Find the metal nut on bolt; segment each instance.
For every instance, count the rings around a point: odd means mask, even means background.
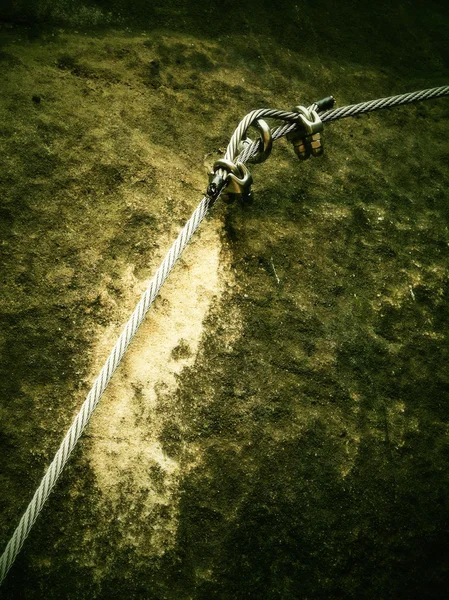
[[[321,133],[323,129],[323,124],[317,112],[312,108],[310,110],[303,106],[298,106],[294,109],[299,113],[298,120],[298,124],[299,128],[295,131],[287,135],[287,139],[292,142],[296,154],[300,160],[305,160],[311,156],[319,156],[323,153],[324,149],[322,144]]]
[[[311,152],[312,156],[319,156],[323,154],[324,150],[321,138],[321,133],[317,133],[311,136],[310,145]]]

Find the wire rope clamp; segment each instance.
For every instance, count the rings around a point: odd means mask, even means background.
[[[299,128],[287,135],[287,140],[292,142],[296,154],[300,160],[305,160],[312,156],[319,156],[323,154],[324,150],[321,137],[321,133],[323,130],[323,124],[317,112],[314,108],[310,110],[303,106],[297,106],[294,110],[299,113],[297,121]]]
[[[239,144],[238,149],[240,153],[248,146],[252,144],[253,140],[247,136],[249,127],[254,127],[258,130],[260,135],[257,141],[259,149],[256,154],[250,157],[249,160],[253,163],[261,163],[268,159],[271,152],[273,143],[272,135],[270,127],[267,122],[261,119],[258,119],[250,125],[243,135],[243,138]]]
[[[244,164],[238,161],[234,163],[230,160],[223,158],[216,161],[213,166],[213,171],[209,173],[209,187],[214,185],[216,180],[219,176],[217,171],[221,169],[227,173],[222,191],[221,197],[223,201],[230,204],[236,199],[240,200],[244,203],[250,203],[252,199],[251,187],[253,180],[250,172]]]

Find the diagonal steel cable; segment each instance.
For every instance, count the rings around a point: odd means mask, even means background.
[[[56,482],[77,442],[88,422],[109,382],[160,289],[189,241],[205,216],[213,201],[206,195],[201,201],[171,247],[133,312],[88,394],[78,414],[71,425],[56,454],[4,551],[0,559],[0,585],[14,561]]]
[[[212,205],[218,198],[225,183],[226,172],[222,171],[223,179],[213,198],[204,196],[165,257],[161,265],[140,300],[105,363],[68,431],[47,471],[0,558],[0,586],[6,576],[64,467],[114,373],[160,289],[180,256]],[[320,114],[322,122],[329,122],[364,113],[449,95],[449,85],[366,102],[326,111]],[[258,109],[247,114],[237,127],[229,143],[225,156],[228,160],[235,160],[239,152],[239,145],[250,125],[260,118],[283,120],[284,124],[272,129],[272,135],[274,140],[284,136],[297,128],[298,113],[271,109]],[[238,158],[243,162],[249,161],[258,150],[260,142],[256,141],[246,146]]]

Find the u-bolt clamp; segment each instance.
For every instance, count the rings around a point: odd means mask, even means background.
[[[250,125],[258,129],[260,134],[259,139],[258,137],[259,147],[257,153],[248,159],[253,163],[263,163],[269,156],[272,149],[273,141],[270,127],[263,119],[259,119]],[[245,147],[253,143],[253,140],[247,136],[248,129],[243,134],[243,138],[240,143],[238,149],[241,154]]]
[[[234,163],[227,159],[223,158],[216,161],[213,166],[213,171],[209,173],[209,188],[214,185],[217,177],[216,172],[220,169],[226,170],[227,174],[221,196],[224,202],[228,203],[232,203],[236,198],[248,204],[252,200],[251,189],[251,185],[253,181],[251,174],[246,166],[240,162]]]
[[[318,156],[322,155],[324,151],[321,138],[321,132],[323,129],[323,124],[314,107],[310,110],[303,106],[297,106],[294,110],[298,112],[298,129],[288,134],[287,139],[293,143],[295,153],[300,160],[305,160],[311,156]]]

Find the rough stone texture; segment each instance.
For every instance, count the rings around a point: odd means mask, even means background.
[[[167,283],[110,386],[0,592],[2,599],[221,599],[440,599],[449,585],[448,358],[449,231],[448,164],[449,100],[442,99],[331,124],[325,131],[326,155],[300,165],[286,141],[277,142],[268,162],[253,169],[255,200],[251,206],[217,204]],[[5,545],[107,354],[150,277],[205,190],[207,169],[222,153],[239,118],[255,107],[289,108],[333,93],[340,105],[449,83],[448,8],[440,2],[359,5],[355,3],[252,3],[132,2],[22,2],[12,2],[3,9],[0,55],[0,207],[1,259],[0,544]]]

